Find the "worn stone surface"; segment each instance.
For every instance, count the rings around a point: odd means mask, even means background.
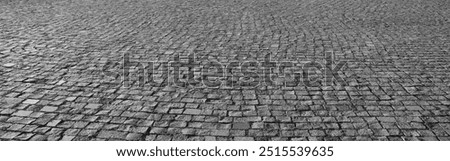
[[[391,0],[242,0],[137,0],[55,1],[44,0],[40,1],[0,1],[0,140],[241,140],[245,141],[256,140],[449,140],[450,136],[450,56],[449,1],[441,0],[413,1]],[[252,61],[264,61],[269,52],[273,62],[288,61],[293,62],[294,70],[313,60],[324,65],[322,70],[310,71],[315,74],[310,79],[322,79],[327,67],[324,61],[326,52],[333,52],[335,60],[346,61],[347,65],[338,73],[346,84],[340,84],[334,78],[331,82],[301,82],[294,87],[284,82],[294,79],[280,69],[290,64],[273,66],[273,84],[262,83],[265,78],[243,73],[236,69],[221,72],[205,71],[210,80],[218,80],[226,85],[210,88],[198,85],[200,66],[210,62],[217,62],[226,65],[236,62],[252,67]],[[176,55],[180,55],[180,61],[185,63],[180,69],[181,82],[169,81],[164,72],[167,68],[163,62],[172,61]],[[124,53],[129,54],[130,66],[130,82],[122,80]],[[138,75],[140,69],[150,69],[149,61],[153,61],[153,82],[141,82],[140,78],[147,80],[149,75]],[[250,88],[243,86],[250,80],[260,80],[259,84]],[[197,60],[189,63],[186,57],[190,54],[196,54]],[[188,80],[190,70],[194,73],[194,79]],[[234,76],[222,75],[230,71]],[[332,62],[331,69],[338,63]]]
[[[25,104],[35,104],[39,102],[39,100],[32,99],[28,99],[23,102]]]
[[[58,108],[59,107],[51,106],[44,106],[41,110],[41,111],[46,112],[53,112],[57,110]]]

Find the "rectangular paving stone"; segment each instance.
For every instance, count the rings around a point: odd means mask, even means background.
[[[71,102],[76,100],[78,98],[76,97],[68,97],[64,100],[69,101]]]
[[[192,115],[199,115],[201,112],[201,110],[197,109],[187,109],[182,113]]]
[[[230,131],[228,130],[212,130],[211,133],[212,136],[229,136],[230,135]]]
[[[0,137],[2,139],[6,139],[10,140],[16,137],[22,133],[19,132],[8,132],[6,133],[1,136]]]
[[[24,117],[28,116],[32,113],[34,112],[32,111],[30,111],[20,110],[16,112],[11,115],[16,116]]]
[[[66,135],[62,137],[60,141],[71,141],[77,136],[72,136]]]
[[[16,106],[22,102],[24,100],[20,98],[4,98],[0,100],[0,105],[4,108],[11,108]]]
[[[139,133],[131,133],[127,134],[127,135],[125,139],[127,140],[134,141],[142,140],[142,137],[143,135]]]
[[[44,106],[41,110],[41,111],[46,112],[53,112],[57,110],[58,108],[59,107],[51,106]]]
[[[234,140],[237,141],[254,141],[254,138],[252,137],[234,137]]]
[[[38,134],[36,134],[31,138],[28,140],[33,141],[45,141],[47,138],[47,136]]]
[[[39,102],[39,100],[33,99],[28,99],[23,102],[21,103],[30,104],[35,104]]]
[[[126,132],[113,131],[107,130],[104,130],[100,131],[97,137],[102,138],[108,139],[112,138],[117,139],[125,139],[127,134]]]
[[[95,104],[89,103],[91,104],[86,104],[88,105],[84,106],[84,108],[93,109],[97,109],[103,105],[101,104]]]
[[[46,124],[48,125],[46,126],[50,126],[53,127],[58,125],[61,121],[62,120],[52,120]]]
[[[235,129],[244,129],[242,130],[250,129],[250,124],[249,123],[241,122],[237,122],[233,123],[233,124],[232,128]]]
[[[86,129],[84,129],[80,131],[81,132],[77,134],[80,136],[85,136],[92,137],[96,135],[99,130],[98,129],[92,130]]]

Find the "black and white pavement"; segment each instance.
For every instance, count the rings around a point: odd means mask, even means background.
[[[450,28],[450,1],[446,0],[0,0],[0,140],[229,140],[450,140]],[[234,62],[243,65],[247,62],[247,67],[258,71],[268,57],[277,64],[270,77],[271,84],[266,82],[266,77],[228,70],[200,72],[204,65],[211,62],[227,67]],[[326,81],[327,58],[333,58],[332,68],[340,62],[346,63],[330,81]],[[279,69],[284,66],[279,62],[287,62],[296,74],[302,78],[292,81]],[[173,71],[177,66],[164,66],[165,62],[174,61],[178,55],[182,63],[177,76]],[[197,83],[206,75],[221,86],[207,86]],[[305,64],[317,63],[309,72],[309,79],[304,79]],[[123,79],[125,67],[129,69],[130,80]],[[247,86],[241,83],[249,80],[258,83]],[[195,55],[195,61],[188,61],[190,55]],[[194,73],[195,77],[189,80],[190,73]],[[288,80],[296,85],[287,85]],[[343,81],[337,81],[337,77],[341,77]],[[249,72],[257,75],[262,72]]]

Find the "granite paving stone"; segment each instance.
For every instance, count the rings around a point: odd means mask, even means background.
[[[57,110],[58,108],[59,107],[51,106],[44,106],[41,110],[41,111],[46,112],[53,112]]]

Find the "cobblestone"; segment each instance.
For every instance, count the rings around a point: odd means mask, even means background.
[[[38,2],[20,1],[0,1],[0,140],[227,140],[450,140],[450,99],[449,74],[450,52],[448,1],[439,0],[417,1],[387,0],[245,0],[237,1],[215,0],[135,0],[57,1],[43,0]],[[226,65],[236,62],[252,66],[249,62],[264,61],[269,52],[271,61],[280,63],[273,67],[273,84],[264,83],[265,78],[231,69],[233,75],[221,76],[230,71],[206,72],[208,76],[228,85],[210,88],[198,85],[200,67],[209,62],[217,62]],[[314,82],[300,81],[297,86],[288,86],[295,77],[290,77],[288,70],[300,68],[312,61],[322,64],[324,68],[313,72],[311,79],[324,80],[326,69],[336,67],[339,60],[348,62],[338,74],[343,78],[343,85],[337,80]],[[180,84],[176,84],[164,71],[168,68],[163,62],[172,61],[177,54],[185,65],[180,68]],[[130,82],[123,81],[124,54],[129,54],[130,68]],[[145,73],[145,80],[154,77],[153,82],[140,82],[139,70],[154,68],[153,73]],[[245,87],[245,81],[255,79],[261,83],[254,87]],[[331,67],[324,61],[330,52],[334,53]],[[196,61],[191,63],[186,57],[195,53]],[[279,64],[288,61],[294,67],[289,69],[289,64]],[[297,76],[303,81],[304,75],[300,72]],[[190,72],[194,72],[194,79],[190,80]],[[153,61],[153,67],[146,63]]]
[[[26,100],[22,103],[29,104],[35,104],[40,101],[38,100],[32,99],[28,99]]]
[[[57,110],[58,108],[59,107],[49,106],[44,106],[41,110],[41,111],[46,112],[53,112]]]
[[[12,114],[12,116],[16,116],[23,117],[29,116],[32,112],[33,114],[33,111],[28,111],[20,110],[22,111],[18,111]]]

